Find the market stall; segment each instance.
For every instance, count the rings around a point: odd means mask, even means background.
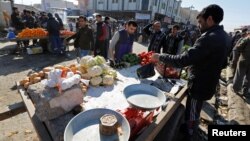
[[[17,44],[17,50],[21,50],[23,49],[30,48],[27,50],[28,54],[34,54],[29,52],[31,52],[32,51],[28,51],[31,50],[39,50],[40,52],[38,53],[41,53],[41,51],[40,50],[50,50],[48,39],[49,39],[48,33],[45,29],[41,28],[35,28],[31,29],[28,28],[24,29],[19,33],[16,36],[15,33],[13,31],[9,31],[6,37],[4,38],[0,38],[0,42],[19,42],[33,40],[38,40],[38,44],[35,46],[27,46],[24,48],[22,48],[21,44]],[[63,39],[68,37],[76,33],[66,30],[61,30],[60,33],[60,38]],[[35,55],[35,51],[34,52]]]
[[[118,112],[126,118],[130,126],[130,140],[146,141],[152,141],[170,118],[185,96],[186,86],[186,81],[181,79],[172,79],[167,81],[161,78],[159,73],[156,72],[154,76],[144,79],[138,77],[138,69],[141,65],[128,66],[117,70],[112,69],[105,63],[101,57],[96,57],[96,58],[81,60],[80,64],[72,64],[68,66],[55,66],[48,68],[44,68],[44,70],[36,74],[32,74],[27,78],[17,83],[18,90],[25,104],[30,117],[41,139],[46,141],[53,140],[58,141],[63,140],[66,127],[73,118],[80,115],[79,113],[83,111],[88,111],[100,108],[109,109]],[[126,95],[126,89],[131,89],[129,88],[134,85],[137,87],[143,86],[145,88],[138,88],[141,89],[154,88],[161,93],[163,93],[165,98],[162,104],[156,108],[149,108],[145,109],[137,107],[133,102],[129,101]],[[64,79],[55,83],[51,80],[59,73],[60,77],[68,75]],[[70,85],[63,85],[63,83],[70,80],[68,79],[74,79]],[[78,82],[78,74],[81,74],[81,78]],[[65,74],[65,70],[72,70]],[[60,81],[62,85],[58,86]],[[70,73],[71,77],[67,78]],[[102,72],[98,70],[102,68]],[[122,132],[126,132],[124,128]],[[84,67],[88,68],[85,71]],[[151,105],[149,102],[147,106]]]

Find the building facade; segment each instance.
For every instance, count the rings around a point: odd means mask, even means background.
[[[41,0],[41,10],[46,11],[50,9],[50,8],[54,8],[69,9],[78,9],[79,7],[72,2],[70,2],[62,0]]]
[[[192,10],[192,7],[183,7],[185,8],[181,8],[180,11],[180,20],[181,18],[180,22],[186,24],[197,25],[197,19],[196,19],[199,13],[200,12],[196,10]]]
[[[177,21],[181,20],[179,15],[180,11],[181,1],[177,0],[80,0],[78,1],[80,9],[84,11],[86,15],[90,15],[96,12],[98,13],[105,14],[105,16],[111,16],[119,20],[135,19],[136,20],[159,20],[165,22],[170,23],[173,21]]]

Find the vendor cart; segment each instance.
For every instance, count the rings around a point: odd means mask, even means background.
[[[17,83],[18,90],[22,98],[27,109],[28,113],[35,128],[39,136],[42,141],[56,141],[63,140],[63,136],[65,128],[68,123],[75,115],[79,113],[79,109],[75,109],[68,113],[62,116],[55,119],[43,122],[39,120],[35,113],[35,107],[33,102],[29,96],[29,93],[26,92],[24,88]],[[164,126],[169,120],[173,114],[177,109],[180,105],[182,100],[184,99],[187,88],[186,83],[174,94],[170,97],[167,103],[166,107],[162,107],[161,111],[157,115],[151,124],[142,130],[134,140],[139,141],[153,141],[154,139],[159,133]],[[98,94],[104,95],[108,93],[111,94],[119,91],[124,88],[124,85],[134,84],[138,83],[138,79],[136,75],[136,71],[139,66],[133,66],[133,67],[122,69],[118,71],[118,81],[120,82],[111,88],[110,87],[104,88],[97,88],[95,87],[91,88],[87,94],[88,97],[94,94],[97,102],[102,100],[98,96]],[[91,109],[91,105],[92,106],[97,104],[85,104],[85,109]],[[118,100],[119,103],[119,94],[115,93],[117,99],[114,102]],[[100,106],[103,104],[107,107],[109,107],[104,103],[98,105]],[[153,80],[159,76],[154,76]],[[109,105],[114,105],[113,103]],[[101,92],[106,91],[103,93]]]

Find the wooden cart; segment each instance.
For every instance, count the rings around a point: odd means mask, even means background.
[[[24,89],[24,88],[17,83],[17,87],[27,109],[28,113],[37,132],[39,136],[42,141],[63,140],[62,138],[63,136],[64,130],[66,126],[70,120],[72,118],[78,113],[73,110],[73,111],[55,119],[44,122],[40,121],[36,115],[35,114],[35,108],[34,104],[30,98],[29,99],[29,95]],[[184,99],[187,88],[186,84],[185,86],[181,88],[181,89],[169,102],[166,108],[159,113],[154,121],[147,127],[146,127],[136,139],[136,141],[153,141],[153,140],[159,133],[164,126],[169,120],[174,113],[180,105],[182,100]],[[62,135],[59,138],[58,135]]]

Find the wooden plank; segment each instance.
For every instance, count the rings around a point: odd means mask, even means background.
[[[136,140],[137,141],[153,141],[154,139],[167,122],[181,103],[182,100],[184,99],[186,90],[187,90],[187,86],[185,86],[175,97],[174,99],[170,101],[166,109],[159,114],[156,118],[155,122],[151,123],[142,133]]]
[[[18,91],[20,94],[27,109],[28,113],[30,117],[34,127],[35,127],[36,131],[37,132],[39,136],[41,141],[52,141],[52,139],[49,134],[44,124],[39,120],[35,114],[35,108],[31,100],[28,96],[26,92],[23,87],[19,85],[19,82],[16,83],[18,90]]]

